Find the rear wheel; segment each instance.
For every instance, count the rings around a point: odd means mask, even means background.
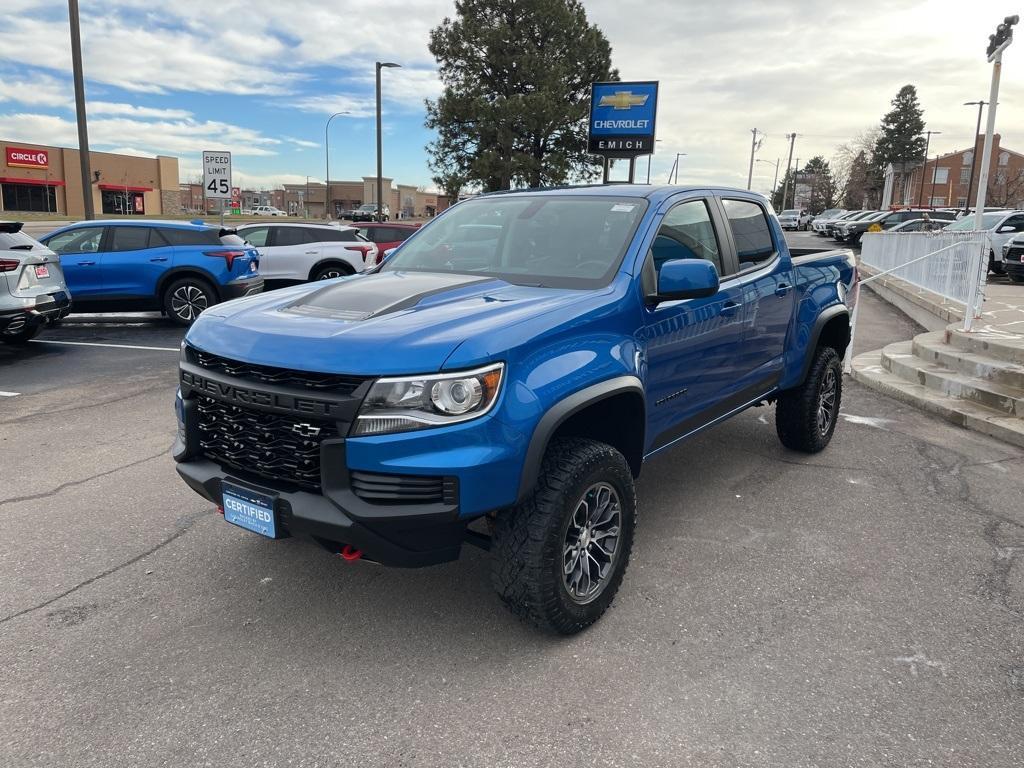
[[[203,279],[191,277],[186,277],[172,282],[164,292],[163,304],[165,312],[173,321],[180,325],[187,326],[191,325],[203,310],[216,303],[216,296],[212,287]]]
[[[338,263],[334,263],[325,265],[315,268],[311,276],[311,280],[319,281],[337,278],[354,274],[352,270],[345,265]]]
[[[994,252],[990,252],[989,267],[989,271],[997,275],[1002,275],[1006,273],[1002,262],[995,259]]]
[[[610,605],[620,585],[630,556],[637,514],[633,477],[624,456],[612,447],[593,440],[574,438],[554,441],[543,460],[535,491],[526,501],[498,518],[494,527],[492,583],[502,599],[515,614],[546,631],[567,635],[577,633],[596,621]]]
[[[776,425],[778,438],[787,448],[808,453],[815,453],[825,449],[833,436],[841,404],[842,384],[842,367],[838,352],[831,347],[823,347],[817,349],[806,379],[800,386],[780,393],[776,408]]]
[[[1019,274],[1006,272],[1010,280],[1015,283],[1024,283],[1024,274]]]
[[[12,333],[6,332],[0,333],[0,341],[12,345],[21,345],[27,343],[39,333],[40,325],[25,325],[21,329]]]

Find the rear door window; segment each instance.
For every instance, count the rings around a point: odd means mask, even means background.
[[[143,250],[150,247],[150,227],[122,226],[112,228],[110,251],[117,252]]]
[[[213,229],[191,229],[159,228],[160,233],[171,245],[180,246],[213,245],[220,245],[218,231]]]
[[[762,206],[750,201],[723,198],[722,202],[736,248],[740,271],[756,268],[773,260],[777,253],[766,214]]]
[[[306,229],[302,227],[275,227],[274,246],[294,246],[314,242],[309,236]]]

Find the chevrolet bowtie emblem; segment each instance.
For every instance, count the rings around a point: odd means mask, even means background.
[[[639,95],[635,95],[630,91],[617,91],[612,95],[605,95],[601,97],[598,106],[610,106],[617,110],[627,110],[635,106],[643,106],[646,102],[649,96],[648,94]]]

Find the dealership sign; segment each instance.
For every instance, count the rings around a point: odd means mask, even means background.
[[[588,147],[590,153],[613,157],[628,157],[654,153],[658,84],[655,80],[642,82],[608,82],[592,84]]]
[[[9,166],[42,169],[48,168],[48,153],[44,150],[7,146],[6,151],[6,164]]]

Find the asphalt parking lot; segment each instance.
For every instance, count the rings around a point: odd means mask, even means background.
[[[490,592],[487,554],[468,547],[461,561],[420,571],[345,562],[299,540],[269,541],[231,526],[177,478],[169,452],[175,429],[172,405],[180,330],[157,318],[136,317],[114,323],[67,322],[20,350],[0,346],[0,447],[3,482],[0,497],[0,765],[7,766],[752,766],[1020,766],[1024,749],[1024,484],[1021,450],[947,424],[846,380],[842,420],[831,447],[812,458],[783,450],[775,436],[772,409],[753,409],[651,462],[639,482],[640,522],[629,572],[611,610],[596,626],[574,638],[553,639],[519,624]],[[911,337],[914,328],[907,319],[865,292],[856,351]],[[799,232],[793,242],[825,242]]]

